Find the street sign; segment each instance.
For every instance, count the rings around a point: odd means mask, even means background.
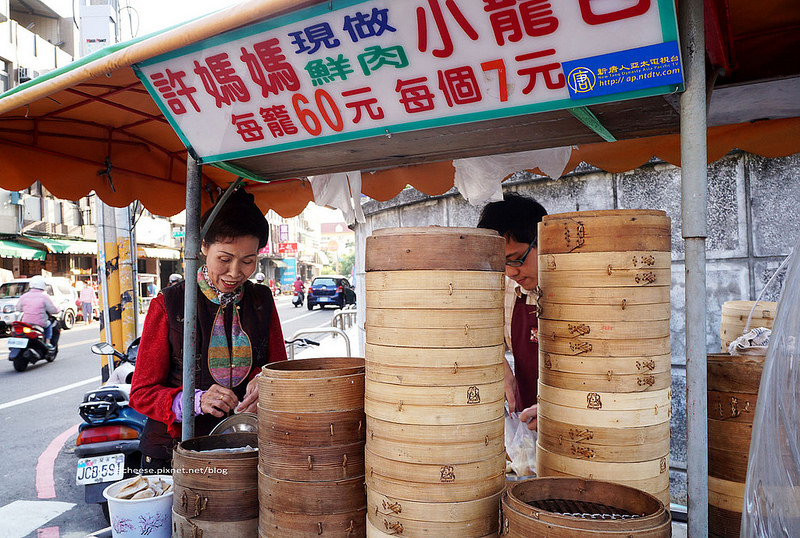
[[[340,0],[318,4],[223,34],[135,65],[139,77],[183,141],[207,163],[426,129],[483,121],[674,92],[683,88],[674,0],[578,0],[567,2],[552,0],[488,2],[473,0],[398,1],[394,0]]]
[[[172,233],[173,238],[184,238],[185,236],[185,230],[177,230]]]

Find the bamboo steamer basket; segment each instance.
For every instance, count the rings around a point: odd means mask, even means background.
[[[618,322],[610,321],[603,322],[597,321],[582,321],[576,320],[570,321],[542,319],[539,323],[539,339],[545,339],[553,337],[560,338],[579,338],[586,337],[596,339],[623,340],[649,339],[669,337],[669,325],[662,320],[652,321],[642,321]]]
[[[400,526],[388,521],[385,525],[380,528],[373,524],[368,518],[366,523],[367,527],[367,532],[366,534],[367,538],[391,538],[400,536],[404,529]],[[496,532],[495,532],[480,538],[496,538],[500,535]],[[432,534],[432,536],[442,536],[442,534]],[[389,528],[390,524],[392,528]]]
[[[431,348],[455,348],[459,349],[467,347],[491,347],[501,345],[503,341],[503,327],[476,328],[464,323],[457,327],[447,328],[390,328],[366,326],[367,337],[370,343],[387,346],[404,347],[417,347],[420,342],[424,342]]]
[[[540,303],[551,304],[591,305],[602,306],[629,307],[647,305],[661,305],[670,301],[669,286],[633,287],[599,288],[589,288],[583,287],[579,288],[566,286],[562,287],[549,286],[541,289]]]
[[[656,251],[670,252],[671,248],[670,220],[664,211],[650,210],[608,210],[565,213],[544,216],[539,226],[539,254],[562,254],[575,252]]]
[[[504,251],[504,239],[494,231],[474,228],[431,227],[388,228],[375,231],[366,241],[365,268],[367,272],[380,271],[423,270],[502,271],[505,262]]]
[[[721,353],[727,353],[729,344],[744,333],[748,317],[753,309],[752,317],[750,321],[749,329],[759,327],[772,328],[777,309],[777,302],[760,301],[753,311],[754,301],[728,301],[722,304],[720,333],[721,341]]]
[[[573,304],[551,303],[544,301],[539,301],[539,319],[570,321],[579,319],[583,322],[592,321],[623,321],[670,320],[671,311],[669,303],[653,304],[629,305],[622,301],[616,305],[588,304]]]
[[[303,377],[297,378],[271,377],[271,365],[267,365],[258,378],[259,394],[258,405],[265,409],[281,412],[323,412],[354,409],[362,406],[364,376],[363,372],[338,375],[326,376],[322,371],[310,370],[308,375],[319,375],[319,377]],[[290,363],[301,361],[280,361]]]
[[[276,512],[307,515],[312,522],[315,516],[348,513],[365,507],[364,477],[360,476],[342,480],[326,481],[293,481],[276,479],[265,474],[262,470],[258,468],[259,501],[262,511],[266,509]]]
[[[367,291],[391,292],[408,290],[413,291],[424,290],[422,300],[428,299],[430,293],[441,292],[448,297],[453,297],[459,294],[474,291],[486,291],[490,301],[494,301],[494,294],[498,288],[503,288],[505,284],[503,269],[504,265],[504,260],[502,264],[496,264],[492,270],[477,270],[473,271],[448,269],[442,270],[400,270],[367,272],[365,276],[365,287]],[[381,308],[392,308],[394,303],[385,303],[379,303]],[[379,297],[394,298],[398,295],[407,296],[407,293],[403,293]],[[466,307],[471,309],[474,304]],[[401,306],[393,306],[397,308],[404,308]],[[432,302],[426,301],[428,306]]]
[[[473,328],[503,328],[503,312],[501,308],[460,310],[450,309],[438,309],[430,308],[426,310],[424,316],[413,310],[370,308],[366,314],[366,325],[371,328],[434,329],[445,329],[456,327],[460,329],[464,327]]]
[[[614,340],[583,337],[559,337],[540,333],[539,340],[540,348],[542,352],[576,356],[581,355],[593,357],[631,357],[659,355],[670,353],[670,337],[643,339],[636,339]]]
[[[671,269],[671,254],[667,251],[638,251],[618,252],[612,251],[610,252],[576,252],[565,254],[543,254],[538,257],[539,266],[545,273],[557,273],[563,271],[603,271],[612,272],[616,270]]]
[[[598,374],[602,375],[613,374],[627,375],[636,374],[653,374],[669,372],[671,367],[671,355],[665,354],[660,356],[640,357],[607,357],[603,358],[562,355],[544,352],[540,352],[540,362],[542,369],[558,372],[581,374]]]
[[[576,271],[543,271],[539,278],[539,285],[543,288],[552,286],[557,287],[582,287],[589,288],[600,287],[604,288],[615,287],[644,287],[669,286],[671,281],[671,269],[655,269],[651,268],[639,269],[613,269],[609,266],[603,269]]]
[[[457,386],[472,383],[483,385],[492,383],[504,379],[504,368],[503,364],[494,363],[486,366],[466,367],[456,361],[449,365],[442,367],[423,367],[411,368],[400,366],[388,366],[381,362],[367,361],[367,381],[389,384],[416,386]]]
[[[367,448],[365,452],[366,473],[371,477],[378,476],[390,480],[405,480],[418,484],[426,484],[445,485],[440,489],[444,490],[451,484],[457,484],[480,483],[505,471],[505,450],[501,451],[484,460],[472,461],[465,463],[450,462],[446,464],[425,464],[409,463],[379,456]],[[460,501],[466,501],[471,499],[453,499]]]
[[[357,476],[364,476],[364,440],[358,440],[353,443],[346,445],[323,447],[306,447],[287,450],[285,446],[269,443],[261,443],[259,450],[259,466],[266,474],[277,479],[301,481],[321,481],[340,480]]]
[[[275,444],[291,449],[299,447],[316,446],[320,447],[345,445],[356,440],[365,441],[366,429],[366,421],[362,404],[357,409],[314,413],[294,412],[278,412],[265,409],[259,405],[257,411],[258,421],[260,426],[259,431],[264,431],[262,437]]]
[[[365,398],[375,401],[398,402],[398,408],[402,405],[425,406],[436,408],[443,406],[472,406],[500,402],[496,407],[502,409],[505,392],[503,380],[481,385],[443,386],[434,391],[426,386],[414,386],[383,383],[367,380],[365,384]]]
[[[604,374],[579,374],[567,373],[543,369],[540,373],[540,380],[547,385],[572,390],[597,390],[603,392],[622,392],[626,393],[662,390],[671,387],[671,374],[667,372],[652,374],[634,374],[630,375],[616,374],[609,371]]]
[[[671,414],[671,404],[655,405],[648,409],[642,409],[598,410],[590,408],[578,408],[554,404],[545,400],[540,400],[538,411],[538,415],[557,421],[580,426],[594,426],[614,428],[630,428],[659,425],[668,429],[669,418]]]
[[[441,426],[432,426],[392,423],[373,418],[370,421],[367,434],[370,442],[370,450],[377,455],[390,459],[409,463],[432,464],[442,461],[457,463],[466,463],[476,460],[480,461],[504,451],[504,419],[500,417],[487,423],[464,424]]]
[[[258,528],[258,487],[256,470],[258,461],[257,436],[253,433],[234,433],[232,434],[198,437],[181,442],[173,452],[173,514],[177,515],[174,522],[174,530],[177,536],[199,531],[214,535],[224,529],[235,531],[237,536],[253,536]],[[243,452],[209,452],[214,450],[244,447],[250,445],[254,450]]]
[[[497,513],[499,509],[501,493],[497,493],[483,498],[462,502],[440,503],[430,503],[406,500],[401,498],[387,496],[370,490],[367,495],[367,509],[369,514],[402,520],[404,527],[415,525],[420,534],[426,533],[420,524],[434,523],[451,525],[450,531],[458,525],[459,531],[470,528],[469,524],[462,526],[464,522],[485,521],[490,525],[490,530],[481,534],[473,534],[477,536],[483,536],[488,533],[497,531],[498,523]],[[381,521],[376,526],[384,527]],[[447,530],[439,535],[447,535]]]
[[[607,481],[612,482],[634,488],[649,493],[657,498],[666,505],[670,503],[669,480],[668,473],[664,473],[667,475],[651,479],[635,480],[622,480],[616,479]],[[537,473],[541,478],[550,477],[583,478],[587,477],[577,477],[573,474],[565,473],[540,464],[537,460]],[[593,477],[589,479],[597,479]]]
[[[606,480],[620,482],[619,478],[623,476],[625,480],[647,480],[665,477],[668,485],[668,453],[655,459],[636,462],[599,462],[558,455],[543,449],[540,445],[537,449],[537,463],[541,462],[545,467],[553,469],[563,473],[575,476],[585,476],[593,479]]]
[[[505,486],[505,464],[498,474],[479,481],[440,483],[433,487],[413,483],[405,479],[394,479],[382,476],[376,473],[371,474],[367,472],[365,479],[368,491],[373,491],[394,498],[426,503],[451,503],[464,502],[490,496],[502,491]]]
[[[538,385],[539,402],[544,401],[558,406],[592,410],[601,415],[603,411],[638,410],[652,410],[656,407],[666,407],[670,405],[672,393],[670,388],[644,393],[624,393],[612,392],[606,393],[590,391],[570,390],[549,386],[540,381]]]
[[[733,356],[723,353],[707,355],[708,386],[708,446],[709,468],[709,532],[711,536],[731,537],[739,535],[752,429],[761,377],[765,356],[751,355]],[[741,310],[748,308],[743,304]]]
[[[504,536],[515,537],[543,536],[574,537],[594,536],[657,537],[671,537],[671,518],[663,503],[652,495],[622,485],[599,481],[570,478],[539,478],[517,483],[504,493],[502,503],[502,531]],[[571,514],[598,514],[605,514],[605,518],[577,517]],[[636,516],[624,519],[612,518],[614,514]]]
[[[260,538],[315,538],[319,536],[346,537],[366,536],[366,507],[351,512],[319,515],[315,518],[311,518],[304,514],[296,514],[272,511],[264,508],[260,510],[261,526],[259,533]]]
[[[450,406],[412,405],[399,400],[393,402],[377,401],[366,397],[364,407],[368,424],[371,418],[402,424],[425,425],[431,426],[469,424],[476,423],[486,423],[503,416],[503,401],[458,406],[454,405]]]

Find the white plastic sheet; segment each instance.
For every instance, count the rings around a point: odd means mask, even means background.
[[[791,260],[788,277],[779,303],[760,384],[750,449],[741,532],[741,537],[800,537],[800,248],[796,248]]]
[[[311,183],[315,204],[337,208],[342,211],[345,222],[349,225],[367,222],[360,203],[361,197],[361,188],[362,180],[360,170],[350,172],[312,176],[308,178]]]
[[[454,185],[462,195],[471,205],[481,205],[487,202],[502,200],[502,180],[514,172],[537,168],[544,174],[554,179],[560,178],[570,159],[573,146],[496,155],[453,160],[455,171]]]
[[[505,416],[505,439],[506,453],[510,461],[509,465],[512,471],[519,477],[529,476],[535,474],[536,464],[536,431],[529,430],[527,423],[522,422],[519,418],[519,414],[515,412]]]

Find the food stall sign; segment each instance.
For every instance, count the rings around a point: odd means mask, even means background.
[[[333,0],[220,35],[134,65],[137,74],[186,146],[208,163],[392,134],[681,91],[683,83],[674,0]]]

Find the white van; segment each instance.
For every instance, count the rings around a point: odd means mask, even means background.
[[[47,287],[46,291],[60,311],[58,315],[61,325],[65,329],[71,329],[75,323],[77,304],[77,292],[68,279],[63,277],[45,277]],[[29,288],[30,278],[16,279],[0,284],[0,334],[7,333],[10,328],[11,322],[20,320],[22,313],[16,311],[16,304],[18,300]]]

